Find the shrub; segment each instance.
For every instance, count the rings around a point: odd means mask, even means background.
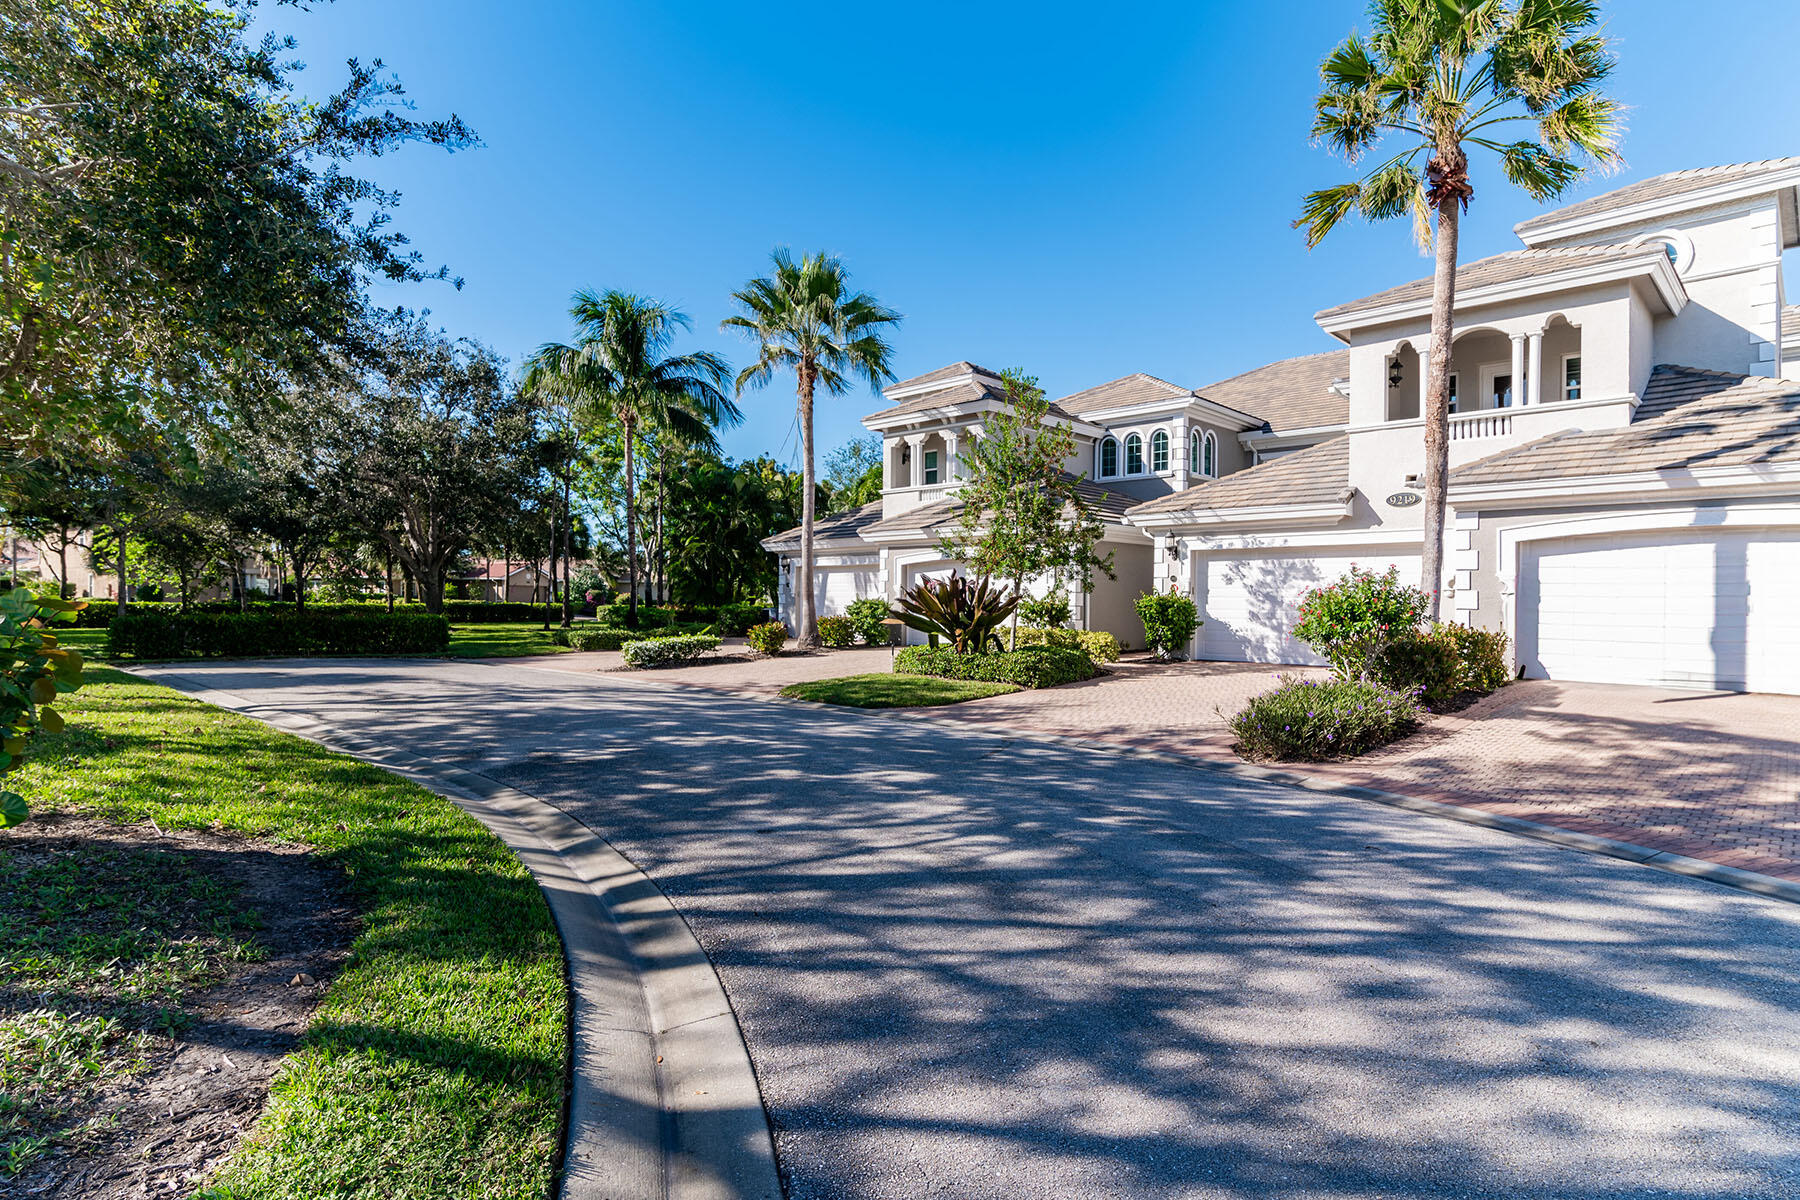
[[[817,627],[822,645],[828,648],[848,648],[854,644],[855,629],[853,623],[845,616],[826,616],[817,619]]]
[[[883,623],[891,617],[889,605],[883,598],[865,598],[854,601],[847,606],[845,615],[852,622],[857,636],[864,644],[872,646],[887,645],[890,639],[890,627]]]
[[[1031,646],[1004,653],[959,654],[949,647],[914,646],[903,649],[896,656],[893,670],[898,674],[923,675],[954,679],[1009,683],[1028,688],[1045,688],[1092,678],[1100,672],[1087,655],[1077,650],[1055,646]]]
[[[1394,689],[1417,689],[1425,706],[1435,711],[1444,711],[1465,695],[1486,695],[1506,683],[1506,635],[1454,623],[1437,623],[1395,639],[1384,645],[1370,668],[1370,677]]]
[[[1021,626],[1011,644],[1013,649],[1034,646],[1047,645],[1081,650],[1095,663],[1118,662],[1122,649],[1114,634],[1102,631],[1078,630]]]
[[[673,625],[678,618],[674,611],[664,607],[640,604],[637,611],[639,627],[665,627]],[[629,604],[621,602],[616,604],[596,606],[595,615],[601,623],[624,627],[629,613]]]
[[[434,653],[446,650],[450,641],[448,618],[414,609],[389,613],[383,607],[368,611],[319,610],[210,613],[149,610],[136,606],[115,618],[107,628],[108,650],[115,655],[143,658]]]
[[[1366,677],[1387,643],[1415,631],[1429,609],[1430,599],[1421,589],[1398,582],[1398,568],[1390,567],[1381,575],[1352,566],[1348,574],[1331,584],[1309,591],[1301,601],[1293,634],[1332,664],[1342,678]]]
[[[1461,684],[1464,690],[1485,695],[1506,684],[1512,677],[1507,663],[1508,639],[1504,633],[1450,623],[1443,627],[1456,644],[1462,672]]]
[[[746,633],[750,647],[758,653],[771,656],[779,654],[790,634],[781,622],[766,622],[749,628]]]
[[[1316,679],[1281,676],[1278,688],[1257,697],[1228,721],[1241,756],[1254,760],[1314,761],[1355,756],[1399,739],[1416,728],[1422,715],[1417,698],[1409,692],[1395,690],[1371,681],[1338,678]]]
[[[896,603],[897,617],[909,627],[935,638],[943,637],[960,653],[978,653],[1000,648],[998,632],[1019,605],[1019,597],[992,583],[985,575],[972,581],[960,574],[953,574],[946,580],[922,579],[901,593]]]
[[[644,639],[647,635],[636,631],[592,625],[581,625],[570,629],[558,644],[565,644],[578,651],[620,651],[627,642]]]
[[[690,661],[719,648],[722,643],[720,637],[707,635],[685,635],[683,636],[638,638],[625,642],[622,648],[625,665],[635,668],[646,668],[672,665]]]
[[[1138,597],[1135,608],[1145,630],[1146,646],[1160,659],[1185,658],[1192,638],[1200,623],[1197,608],[1192,598],[1176,592],[1163,593],[1147,593]]]
[[[443,606],[444,613],[455,623],[513,623],[540,620],[550,608],[560,613],[560,601],[549,605],[518,602],[501,602],[446,600]]]
[[[1020,615],[1023,621],[1032,626],[1059,630],[1067,625],[1071,618],[1071,609],[1066,596],[1058,595],[1043,599],[1025,600],[1019,606]]]
[[[751,626],[767,622],[769,610],[762,604],[734,603],[720,606],[717,613],[716,622],[719,634],[730,637],[745,636]]]

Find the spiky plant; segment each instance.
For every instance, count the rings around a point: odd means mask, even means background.
[[[1591,169],[1616,167],[1624,108],[1599,90],[1616,64],[1599,26],[1599,5],[1588,0],[1373,0],[1369,35],[1352,34],[1323,61],[1313,134],[1354,165],[1393,140],[1401,147],[1358,180],[1311,192],[1297,225],[1313,247],[1352,212],[1374,221],[1410,215],[1421,250],[1431,249],[1435,217],[1435,265],[1425,417],[1423,585],[1436,617],[1439,608],[1448,462],[1448,410],[1459,219],[1474,195],[1470,151],[1493,153],[1505,178],[1540,202],[1556,198]]]
[[[922,579],[901,593],[895,605],[896,617],[909,627],[929,635],[945,638],[956,653],[982,653],[1003,648],[998,632],[1019,605],[1022,596],[993,584],[985,575],[972,581],[960,574],[953,574],[946,580]]]

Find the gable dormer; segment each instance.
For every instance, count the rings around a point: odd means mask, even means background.
[[[1785,359],[1781,255],[1800,243],[1800,156],[1675,172],[1649,178],[1522,222],[1514,230],[1529,248],[1552,249],[1605,244],[1658,249],[1665,253],[1691,300],[1684,310],[1656,320],[1657,361],[1750,375],[1778,376],[1795,370]]]

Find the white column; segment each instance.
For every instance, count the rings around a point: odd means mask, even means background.
[[[910,453],[910,486],[916,488],[922,486],[923,472],[923,458],[922,449],[925,436],[921,434],[907,435],[906,440]]]
[[[947,462],[944,466],[942,477],[948,482],[954,483],[962,480],[959,457],[960,429],[948,429],[944,434]]]
[[[1190,418],[1184,415],[1177,418],[1174,425],[1173,466],[1173,486],[1176,491],[1184,490],[1190,486],[1190,469],[1189,442],[1191,435]]]
[[[1511,397],[1514,405],[1523,404],[1525,369],[1525,345],[1526,335],[1519,333],[1511,334]]]
[[[1529,333],[1529,357],[1528,370],[1529,392],[1525,402],[1531,405],[1539,405],[1545,403],[1545,395],[1543,375],[1543,331]]]

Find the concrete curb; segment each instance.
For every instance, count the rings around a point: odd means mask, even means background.
[[[930,709],[837,709],[879,719],[929,722],[978,734],[1148,760],[1359,799],[1556,844],[1569,849],[1619,859],[1789,903],[1800,904],[1800,883],[1612,838],[1578,832],[1522,818],[1494,814],[1478,808],[1422,798],[1362,785],[1337,783],[1300,772],[1123,745],[1098,738],[1084,738],[1000,725],[975,726],[940,718]],[[610,674],[607,681],[641,687],[697,690],[765,703],[808,704],[760,691],[638,676],[621,679]],[[580,679],[590,678],[578,672],[558,672],[553,668],[530,668]]]
[[[719,979],[684,919],[651,880],[602,838],[546,801],[473,772],[446,766],[285,710],[211,687],[201,678],[152,669],[140,673],[202,700],[400,774],[452,800],[505,841],[538,881],[562,937],[570,980],[572,1072],[564,1166],[557,1194],[565,1200],[782,1200],[773,1141],[746,1046]]]

